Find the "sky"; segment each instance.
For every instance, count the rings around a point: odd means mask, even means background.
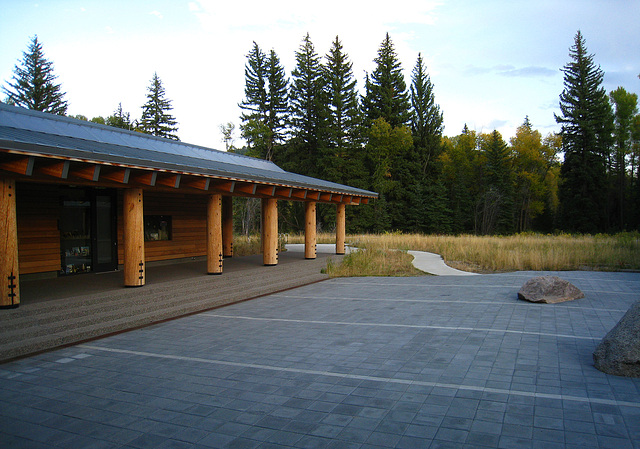
[[[295,67],[295,53],[308,32],[318,54],[324,57],[337,35],[350,59],[359,90],[363,90],[365,75],[375,69],[374,59],[387,32],[393,42],[408,86],[418,55],[422,55],[434,88],[435,100],[444,115],[444,135],[457,136],[465,125],[479,132],[500,131],[507,142],[528,115],[533,127],[545,135],[559,130],[554,118],[563,88],[563,68],[570,60],[569,51],[577,31],[581,30],[590,54],[605,73],[604,88],[609,92],[621,86],[640,95],[640,0],[406,0],[380,1],[326,0],[306,3],[296,0],[194,0],[190,1],[174,0],[0,0],[0,83],[5,87],[35,34],[42,44],[45,56],[50,60],[69,104],[68,115],[110,116],[120,103],[133,120],[139,118],[154,72],[160,77],[178,123],[178,135],[183,142],[224,150],[220,125],[232,122],[236,127],[236,145],[241,147],[239,103],[244,99],[244,68],[254,41],[266,52],[275,49],[289,76]]]

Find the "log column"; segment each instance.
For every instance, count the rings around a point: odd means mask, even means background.
[[[124,225],[124,282],[126,287],[137,287],[144,286],[146,281],[145,270],[144,241],[144,223],[143,200],[143,190],[140,188],[131,188],[124,191],[123,217]]]
[[[230,196],[222,196],[222,237],[223,257],[228,258],[233,256],[233,198]]]
[[[18,307],[20,302],[19,285],[18,247],[17,232],[16,207],[15,180],[0,178],[0,295],[0,308],[13,308]]]
[[[278,246],[278,227],[277,204],[277,200],[272,198],[262,199],[262,232],[263,264],[266,266],[272,266],[277,265],[278,261],[277,244]]]
[[[344,203],[337,204],[336,223],[336,254],[341,255],[345,254],[345,245],[346,223],[346,207]]]
[[[209,196],[207,211],[207,270],[208,274],[222,274],[223,266],[222,221],[222,196],[219,194],[213,194]]]
[[[316,245],[317,241],[316,228],[316,202],[307,202],[305,205],[305,259],[316,259]]]

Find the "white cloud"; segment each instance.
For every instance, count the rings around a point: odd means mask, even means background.
[[[150,15],[153,15],[160,19],[163,19],[163,14],[156,10],[149,12]]]

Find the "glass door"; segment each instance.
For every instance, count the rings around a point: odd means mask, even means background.
[[[84,189],[64,188],[61,193],[61,211],[59,225],[61,240],[61,274],[66,275],[88,272],[92,270],[91,231],[91,203],[90,198]]]
[[[116,200],[115,191],[109,190],[94,190],[92,197],[92,214],[93,218],[92,223],[92,255],[93,271],[112,271],[117,269],[117,261]]]

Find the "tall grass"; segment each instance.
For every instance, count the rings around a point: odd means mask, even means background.
[[[640,269],[640,233],[624,233],[616,235],[556,235],[522,234],[510,236],[475,236],[471,235],[447,236],[391,233],[393,234],[351,236],[350,242],[358,246],[368,248],[397,248],[403,250],[407,249],[432,252],[442,255],[448,265],[465,271],[486,272],[523,270],[575,270],[586,269],[612,271],[629,269],[634,270]]]
[[[386,260],[394,255],[396,249],[401,251],[412,250],[425,251],[440,254],[449,266],[467,271],[486,272],[528,270],[538,271],[593,270],[611,271],[628,270],[640,270],[640,233],[622,233],[614,235],[547,235],[528,233],[509,236],[484,236],[464,235],[456,236],[388,233],[379,234],[347,235],[347,244],[369,250],[355,257],[369,259],[367,263],[360,260],[351,262],[348,257],[346,261],[360,267],[356,269],[347,269],[361,275],[371,275],[384,272],[388,268]],[[318,243],[335,243],[335,234],[329,233],[318,234]],[[287,240],[291,243],[304,243],[304,235],[290,235]],[[414,273],[410,264],[410,255],[405,257],[409,262],[404,275]],[[391,271],[399,273],[397,265]]]
[[[376,248],[365,248],[351,253],[345,256],[340,264],[336,264],[329,260],[326,272],[333,277],[376,276],[415,276],[425,274],[412,266],[413,257],[405,252],[396,250],[387,250]]]

